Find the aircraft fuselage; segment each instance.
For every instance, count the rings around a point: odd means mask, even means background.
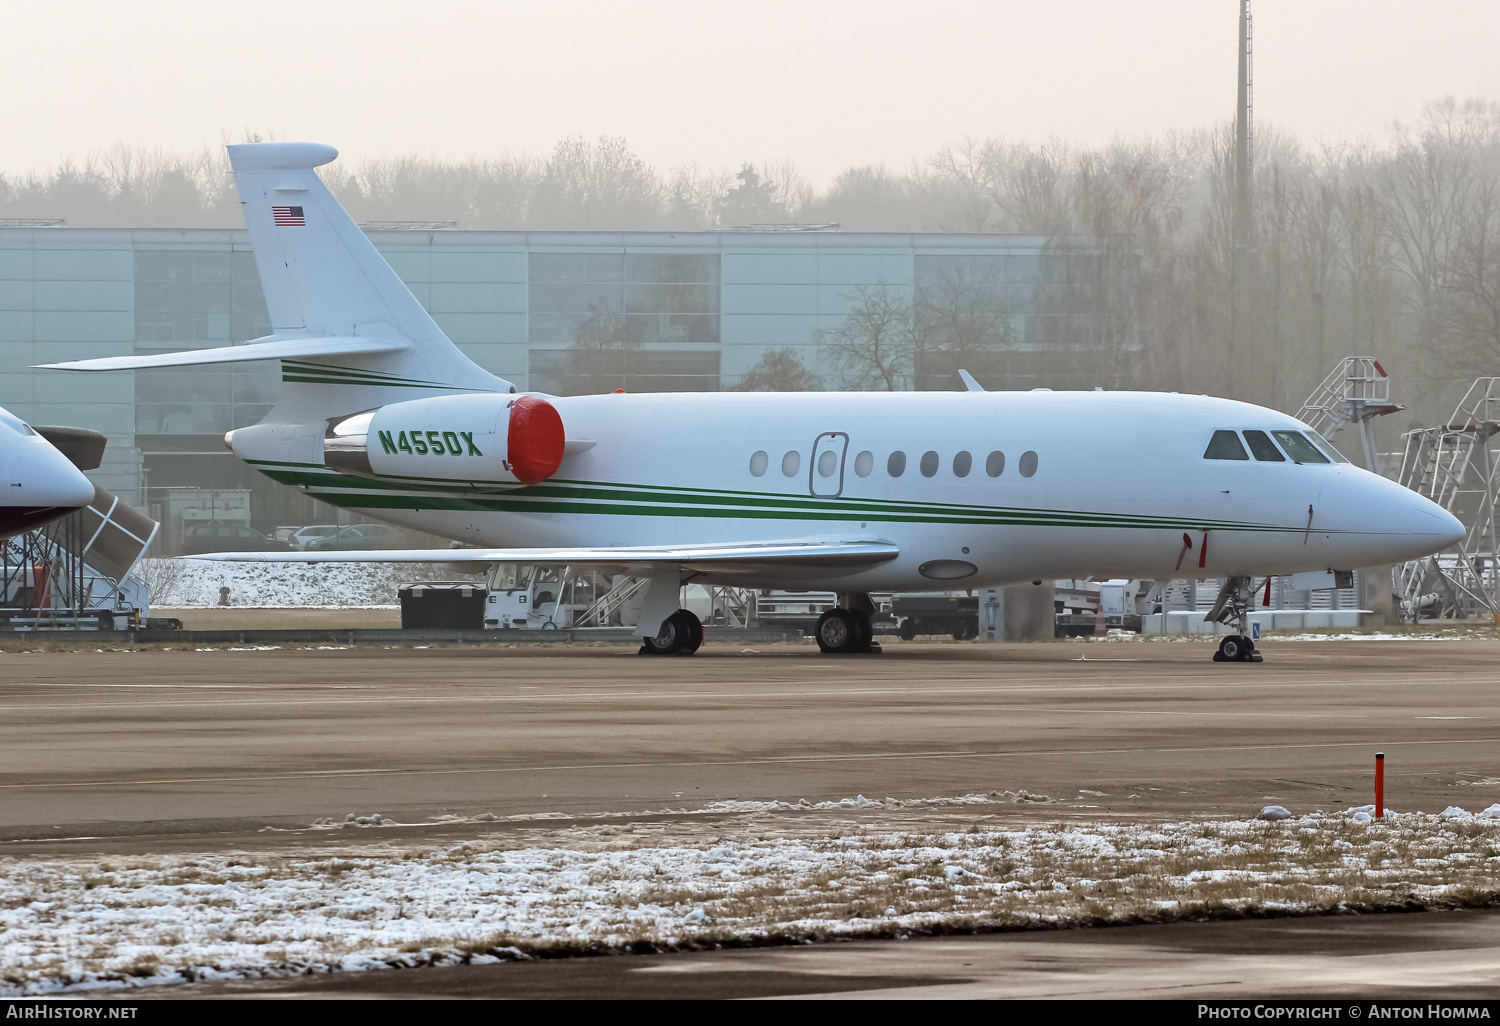
[[[1280,444],[1271,458],[1209,459],[1204,454],[1215,431],[1306,432],[1306,426],[1285,414],[1229,400],[1164,392],[614,393],[547,399],[559,410],[572,450],[551,479],[532,486],[407,477],[397,481],[355,477],[288,454],[316,443],[328,420],[260,425],[234,432],[234,451],[273,477],[376,518],[480,546],[603,546],[762,541],[817,536],[891,540],[901,551],[891,562],[842,577],[807,576],[826,589],[877,590],[989,586],[1032,579],[1089,575],[1149,578],[1250,576],[1377,565],[1419,557],[1453,542],[1463,528],[1450,514],[1415,493],[1345,462],[1300,462]],[[759,580],[736,574],[737,584],[795,584],[784,567]],[[434,475],[446,453],[433,452]]]

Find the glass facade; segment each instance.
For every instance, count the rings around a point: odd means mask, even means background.
[[[529,255],[528,330],[530,388],[557,394],[579,394],[624,388],[630,391],[716,390],[719,386],[720,304],[720,262],[718,253],[533,253]]]
[[[135,250],[135,351],[142,355],[220,346],[268,335],[271,329],[252,254],[246,250]],[[223,367],[173,368],[135,375],[135,428],[138,444],[145,452],[181,450],[181,439],[159,439],[155,436],[210,435],[200,447],[213,447],[226,431],[260,421],[274,404],[279,376],[275,363],[249,363]]]
[[[878,289],[909,309],[917,343],[908,380],[918,388],[957,388],[955,370],[963,366],[990,388],[1093,387],[1090,352],[1139,348],[1134,333],[1135,251],[1126,246],[1028,236],[759,232],[696,233],[375,231],[370,238],[444,332],[480,366],[525,388],[562,395],[611,390],[662,391],[732,389],[772,351],[790,351],[821,388],[848,387],[840,366],[826,351],[826,336],[849,324],[861,298]],[[0,240],[0,403],[30,421],[91,427],[110,436],[105,466],[92,476],[136,505],[156,505],[170,488],[250,488],[256,527],[327,521],[333,512],[250,471],[223,449],[223,433],[264,417],[279,390],[279,366],[263,363],[89,375],[30,370],[34,363],[223,346],[270,334],[270,328],[247,235],[238,230],[5,229]]]
[[[1076,243],[1063,246],[1051,242],[1034,252],[997,254],[917,254],[914,261],[914,312],[921,329],[914,379],[919,389],[947,389],[960,367],[1002,388],[1089,388],[1101,383],[1093,361],[1079,358],[1101,353],[1113,326],[1118,344],[1131,351],[1139,347],[1134,328],[1134,280],[1138,262],[1134,252]]]

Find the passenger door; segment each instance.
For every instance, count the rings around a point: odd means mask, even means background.
[[[810,465],[810,491],[813,496],[835,497],[841,494],[844,477],[844,463],[849,440],[847,434],[842,432],[824,432],[818,436],[812,450]]]

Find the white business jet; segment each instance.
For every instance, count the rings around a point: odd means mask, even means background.
[[[67,437],[65,442],[96,442],[101,453],[104,441],[103,435],[71,429],[34,429],[7,410],[0,408],[0,467],[4,467],[4,477],[0,484],[0,538],[7,538],[47,525],[87,505],[95,499],[96,489],[71,458],[45,437],[48,432]]]
[[[85,372],[280,359],[284,379],[279,401],[263,421],[225,436],[233,452],[259,471],[334,505],[453,539],[469,548],[370,552],[224,553],[202,558],[251,561],[518,562],[628,573],[650,579],[638,630],[647,653],[692,653],[702,641],[702,624],[678,604],[682,582],[833,590],[840,602],[817,624],[817,641],[827,653],[870,650],[871,591],[975,588],[1062,577],[1227,577],[1213,617],[1237,625],[1215,658],[1258,659],[1244,628],[1259,577],[1300,572],[1335,572],[1417,558],[1464,537],[1463,526],[1438,505],[1349,463],[1303,423],[1269,409],[1203,396],[1134,392],[984,392],[968,378],[969,392],[616,394],[558,397],[527,393],[473,364],[451,343],[327,190],[313,168],[336,159],[334,148],[312,143],[263,143],[228,147],[274,332],[245,345],[173,354],[88,360],[49,366]]]

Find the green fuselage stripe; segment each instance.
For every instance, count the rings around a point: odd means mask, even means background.
[[[506,513],[548,513],[669,517],[758,518],[793,520],[872,520],[889,523],[941,523],[1007,526],[1093,527],[1158,530],[1224,530],[1280,533],[1301,532],[1301,527],[1182,517],[1155,517],[1116,513],[784,495],[600,482],[556,481],[525,487],[497,488],[425,479],[377,480],[342,474],[314,464],[246,461],[279,483],[304,487],[324,501],[348,508],[433,510]]]

